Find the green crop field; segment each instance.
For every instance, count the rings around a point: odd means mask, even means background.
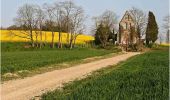
[[[133,57],[122,63],[116,66],[114,66],[100,70],[96,72],[88,77],[84,79],[75,81],[64,86],[63,89],[58,89],[52,92],[49,92],[43,95],[42,98],[44,100],[168,100],[169,90],[169,66],[168,53],[168,49],[163,48],[165,49],[163,50],[155,50]]]
[[[59,64],[61,63],[75,61],[83,59],[90,57],[96,56],[100,56],[111,53],[116,52],[117,52],[117,49],[113,50],[92,49],[88,48],[76,48],[71,50],[67,49],[55,49],[57,48],[52,49],[46,48],[42,50],[31,50],[33,49],[24,50],[20,49],[23,44],[21,43],[2,43],[2,47],[1,62],[1,72],[2,74],[9,73],[9,72],[12,73],[22,70],[28,70],[28,71],[54,64]],[[19,46],[15,46],[18,44]],[[16,49],[14,48],[16,47]],[[15,51],[12,51],[13,50]]]

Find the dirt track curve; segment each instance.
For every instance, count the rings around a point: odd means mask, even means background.
[[[136,53],[129,52],[129,53],[124,54],[116,56],[109,58],[103,59],[96,61],[84,64],[82,64],[68,68],[63,69],[59,70],[56,70],[33,76],[34,77],[29,77],[22,79],[13,80],[5,82],[2,85],[1,83],[2,95],[2,100],[28,100],[35,96],[38,96],[45,92],[56,88],[62,86],[62,84],[68,82],[77,78],[80,78],[88,74],[93,71],[97,70],[101,68],[107,67],[107,66],[116,64],[122,61],[124,61],[128,58],[138,54],[140,54],[136,52]]]

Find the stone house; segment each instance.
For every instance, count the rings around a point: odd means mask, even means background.
[[[129,45],[130,43],[134,43],[134,45],[137,41],[137,38],[136,33],[135,35],[134,33],[132,37],[132,27],[133,27],[135,32],[135,23],[131,15],[127,10],[124,15],[119,24],[119,33],[117,35],[117,40],[119,41],[117,41],[119,45]]]

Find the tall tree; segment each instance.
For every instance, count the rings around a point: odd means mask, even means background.
[[[85,18],[84,14],[84,10],[80,7],[76,5],[72,2],[57,2],[53,5],[46,5],[45,7],[49,18],[48,19],[48,23],[50,23],[50,26],[53,26],[49,29],[52,30],[52,43],[54,46],[53,39],[54,41],[54,36],[53,32],[55,27],[55,30],[59,31],[58,42],[58,48],[62,48],[62,31],[65,30],[71,34],[66,35],[69,40],[69,44],[70,50],[73,47],[75,42],[78,35],[83,33],[84,27],[84,22]],[[70,40],[69,38],[68,36],[70,36]]]
[[[62,19],[64,15],[64,14],[61,4],[56,2],[53,9],[54,9],[54,12],[52,12],[55,17],[56,23],[58,27],[59,32],[58,35],[58,48],[62,48]]]
[[[145,34],[147,22],[146,24],[147,20],[147,18],[145,13],[143,13],[145,12],[135,7],[131,7],[133,8],[130,10],[130,12],[135,23],[135,27],[138,33],[137,32],[138,35],[139,41],[144,34]]]
[[[149,11],[148,18],[148,22],[146,32],[146,43],[148,46],[152,43],[153,43],[157,40],[158,36],[158,26],[154,15],[153,12]]]
[[[169,31],[169,29],[166,34],[166,43],[170,44],[168,43],[170,43],[169,40],[169,36],[170,38],[169,33],[170,35]]]
[[[110,30],[116,29],[117,20],[117,16],[113,11],[107,10],[105,11],[100,15],[96,17],[93,17],[93,18],[95,21],[96,30],[98,27],[98,25],[102,24],[101,23],[105,26],[107,26],[111,29]]]
[[[48,6],[50,7],[46,6],[46,7],[50,20],[49,18],[50,23],[51,21],[55,23],[54,24],[52,32],[52,41],[54,41],[54,35],[55,37],[53,30],[54,32],[54,28],[55,28],[59,29],[56,31],[60,31],[58,33],[58,48],[62,48],[62,21],[63,17],[64,13],[63,15],[63,10],[61,4],[58,2],[57,2],[53,5]],[[52,42],[52,47],[54,47],[54,42]]]
[[[43,35],[42,31],[43,31],[42,27],[43,29],[43,25],[45,22],[45,17],[46,17],[44,12],[40,6],[37,6],[36,11],[36,28],[35,32],[38,36],[39,33],[40,37],[40,46],[38,47],[42,48],[42,42],[43,40],[42,39]],[[36,37],[37,37],[37,36],[36,35]],[[37,40],[37,39],[36,38],[36,40]]]
[[[109,35],[111,32],[109,26],[105,26],[101,23],[98,27],[95,35],[96,39],[98,39],[102,45],[103,49],[104,48],[107,46],[107,42],[108,42]]]
[[[162,44],[163,40],[163,38],[162,34],[160,34],[158,35],[160,44]]]
[[[70,18],[72,13],[73,13],[75,6],[74,2],[70,1],[63,1],[65,2],[61,2],[61,6],[63,7],[63,10],[65,14],[63,22],[63,26],[67,33],[67,37],[66,40],[69,45],[69,36],[71,35],[69,35],[71,30],[71,26],[70,28],[71,24],[70,26],[71,22],[70,23],[71,19]]]
[[[44,25],[46,25],[48,30],[50,30],[52,34],[51,47],[52,48],[54,48],[54,40],[55,34],[54,29],[55,31],[54,27],[55,29],[55,18],[53,14],[54,10],[52,6],[51,8],[51,5],[47,4],[45,4],[43,5],[45,10],[47,14],[47,19],[45,23],[47,23]]]
[[[34,46],[34,37],[33,30],[35,29],[36,25],[36,16],[35,18],[36,14],[36,6],[34,5],[28,4],[26,4],[24,5],[18,9],[17,18],[15,18],[16,24],[17,24],[22,27],[22,29],[26,32],[22,32],[21,31],[22,35],[18,35],[14,34],[17,36],[22,37],[20,38],[25,38],[30,39],[32,46],[33,48]]]
[[[70,22],[71,31],[70,36],[69,48],[72,49],[78,36],[78,35],[82,34],[85,28],[84,22],[86,18],[84,14],[84,11],[82,7],[76,6],[75,5],[73,12],[71,13]]]
[[[163,23],[164,33],[166,33],[166,43],[169,43],[169,36],[170,32],[169,34],[170,27],[170,23],[169,25],[170,21],[170,16],[165,16],[164,20],[163,18],[164,24]]]
[[[115,41],[115,36],[114,32],[116,29],[117,20],[117,16],[113,11],[108,10],[104,11],[101,15],[94,17],[93,16],[93,20],[95,21],[95,29],[92,30],[95,31],[95,43],[98,44],[102,44],[103,47],[105,47],[107,43],[108,42],[104,40],[107,39],[105,40],[112,39],[112,43],[116,42]],[[100,34],[99,32],[100,28],[102,30]],[[113,29],[113,33],[112,31]]]

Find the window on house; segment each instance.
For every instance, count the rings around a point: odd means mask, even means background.
[[[126,22],[126,29],[128,29],[128,24]]]
[[[117,41],[117,34],[115,34],[115,41]]]

